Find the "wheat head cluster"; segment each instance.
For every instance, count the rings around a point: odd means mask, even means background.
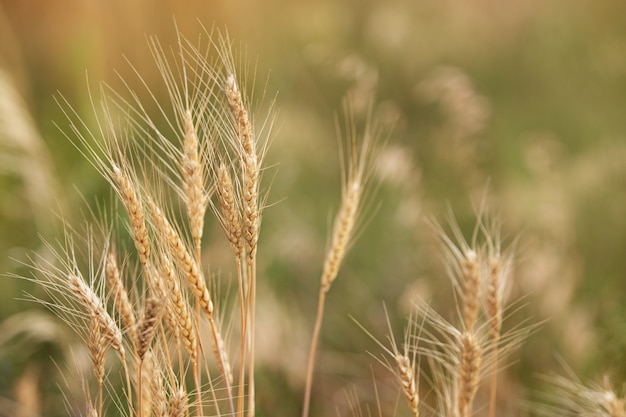
[[[88,124],[63,97],[58,100],[69,122],[60,126],[112,188],[119,202],[110,209],[94,210],[92,223],[82,229],[66,220],[65,240],[47,245],[52,257],[32,256],[32,278],[46,290],[48,298],[40,300],[74,328],[88,349],[93,373],[83,376],[84,403],[68,405],[68,414],[92,417],[111,415],[138,416],[255,416],[256,395],[262,396],[266,387],[255,385],[255,345],[257,337],[257,278],[257,254],[268,186],[264,180],[266,154],[276,118],[273,99],[263,109],[247,93],[254,82],[244,58],[224,32],[209,30],[198,40],[190,40],[180,34],[176,46],[164,48],[155,37],[147,40],[168,99],[146,82],[147,100],[126,83],[120,92],[102,84],[92,103],[95,121]],[[444,259],[458,309],[454,320],[447,320],[425,302],[415,305],[402,339],[397,341],[390,330],[387,336],[369,334],[366,322],[358,324],[379,344],[380,353],[372,353],[373,362],[384,365],[396,378],[398,393],[406,400],[393,410],[372,409],[355,411],[355,415],[389,413],[431,416],[502,416],[498,398],[498,375],[510,362],[510,355],[527,337],[533,325],[505,326],[507,315],[518,306],[507,299],[514,253],[500,235],[498,222],[480,213],[472,236],[467,240],[452,220],[449,234],[433,222],[445,255]],[[330,234],[319,285],[317,314],[311,336],[301,417],[310,416],[316,359],[327,295],[354,240],[371,186],[371,174],[380,145],[374,123],[366,123],[361,130],[351,117],[348,100],[341,159],[343,163],[341,199]],[[558,395],[538,410],[545,415],[625,416],[624,401],[610,386],[591,386],[570,377],[553,380]],[[205,221],[218,224],[231,250],[230,259],[207,259],[203,252]],[[228,261],[235,267],[233,303],[223,301],[211,275]]]

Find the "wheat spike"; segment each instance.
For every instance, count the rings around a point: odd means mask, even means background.
[[[157,227],[163,236],[178,265],[185,274],[188,283],[201,308],[209,317],[213,317],[213,304],[208,289],[197,264],[189,253],[179,235],[171,225],[158,206],[149,199],[149,205]]]
[[[241,145],[243,148],[244,154],[250,156],[256,154],[254,140],[254,135],[252,125],[249,118],[248,112],[245,107],[243,101],[235,76],[233,74],[229,74],[224,85],[224,90],[229,107],[237,125],[237,131]]]
[[[188,408],[189,407],[187,393],[181,389],[172,394],[170,398],[169,417],[182,417],[185,415]]]
[[[240,149],[239,156],[242,166],[242,182],[243,232],[245,248],[249,257],[254,258],[257,249],[259,222],[259,210],[258,206],[259,190],[259,169],[256,151],[254,132],[239,89],[234,76],[230,74],[227,78],[224,90],[230,108],[236,123]]]
[[[480,370],[482,359],[482,350],[474,334],[466,331],[460,336],[461,350],[461,354],[460,367],[458,372],[459,378],[458,406],[459,416],[464,417],[468,417],[472,415],[472,406],[474,397],[478,388]]]
[[[243,245],[241,225],[241,216],[237,208],[235,200],[236,195],[231,176],[228,169],[224,163],[220,163],[217,170],[217,182],[216,191],[221,211],[221,222],[224,230],[234,252],[236,258],[241,260],[243,249]]]
[[[147,264],[150,253],[150,245],[148,231],[145,224],[145,217],[142,206],[137,193],[132,183],[128,177],[116,164],[112,164],[112,175],[113,179],[116,184],[124,206],[127,212],[129,217],[135,246],[138,252],[140,261],[147,275]]]
[[[152,415],[153,405],[154,400],[152,387],[154,379],[154,374],[156,365],[151,351],[147,353],[140,364],[138,378],[140,378],[139,383],[139,390],[138,395],[140,396],[139,413],[139,417],[148,417]]]
[[[153,406],[152,405],[153,413],[154,417],[167,417],[168,413],[168,407],[167,403],[165,385],[164,387],[162,371],[157,367],[153,366],[152,378],[150,380],[150,387]],[[152,360],[154,363],[154,358]]]
[[[419,417],[419,395],[415,378],[413,365],[407,355],[401,354],[396,354],[395,359],[398,371],[398,375],[403,393],[408,404],[413,417]]]
[[[125,352],[122,343],[122,335],[119,328],[104,307],[100,299],[86,283],[80,278],[76,274],[70,273],[68,277],[69,287],[78,299],[87,310],[90,315],[94,317],[105,339],[110,343],[111,347],[119,353],[123,357]]]
[[[192,237],[194,241],[197,252],[201,245],[204,223],[204,217],[208,202],[208,198],[205,192],[203,170],[203,166],[200,160],[199,151],[199,143],[197,133],[193,121],[191,110],[187,109],[184,115],[184,130],[183,149],[184,151],[182,164],[187,210],[189,218]]]
[[[330,249],[326,257],[321,282],[322,291],[327,292],[337,275],[350,241],[356,218],[362,192],[360,179],[355,179],[349,185],[347,191],[343,196],[341,206],[336,218],[333,229]]]
[[[478,315],[480,303],[479,293],[480,289],[480,266],[477,252],[470,249],[464,255],[462,263],[463,291],[463,317],[466,330],[471,331],[475,325]]]
[[[136,319],[133,308],[121,278],[117,262],[115,250],[111,250],[107,255],[105,270],[105,275],[114,299],[115,306],[119,313],[121,320],[125,327],[133,343],[137,343]]]
[[[88,348],[90,353],[94,371],[94,375],[99,385],[102,386],[105,370],[105,356],[106,352],[105,339],[103,335],[96,314],[90,314],[90,319],[88,335]]]
[[[163,255],[162,260],[162,275],[165,280],[169,296],[170,304],[173,310],[176,321],[178,332],[182,340],[185,349],[194,363],[197,359],[197,349],[196,332],[191,319],[186,301],[184,298],[179,285],[177,276],[173,265],[167,257]]]
[[[150,297],[145,302],[143,315],[138,325],[138,329],[137,334],[138,338],[137,349],[137,354],[141,361],[148,351],[156,333],[158,321],[162,310],[163,305],[161,301],[154,297]]]

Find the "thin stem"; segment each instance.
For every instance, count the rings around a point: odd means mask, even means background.
[[[497,394],[497,378],[498,356],[498,351],[499,333],[498,337],[493,340],[492,345],[493,343],[494,356],[493,361],[491,367],[490,395],[489,417],[495,417],[496,404]]]
[[[318,307],[314,330],[311,343],[307,369],[305,391],[303,406],[302,417],[308,417],[309,413],[314,367],[318,342],[324,313],[325,300],[327,292],[321,287],[318,300]]]
[[[250,337],[250,352],[249,373],[248,377],[249,381],[248,385],[248,417],[254,417],[255,411],[255,340],[255,320],[256,298],[256,258],[253,254],[253,258],[249,260],[248,265],[249,288],[248,289],[250,302],[249,307],[249,313],[250,327],[249,331]]]
[[[245,289],[243,265],[240,258],[237,258],[236,263],[237,263],[238,283],[240,307],[241,345],[240,343],[241,357],[241,361],[239,373],[238,401],[237,408],[237,416],[243,417],[244,411],[245,381],[245,366],[247,355],[247,319],[246,296],[247,291]]]

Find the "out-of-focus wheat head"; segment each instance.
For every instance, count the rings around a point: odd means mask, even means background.
[[[17,176],[22,184],[24,199],[30,206],[34,219],[38,222],[37,227],[41,232],[46,227],[50,214],[49,209],[57,203],[58,188],[55,175],[48,151],[32,117],[25,101],[16,88],[9,74],[0,69],[0,175]]]

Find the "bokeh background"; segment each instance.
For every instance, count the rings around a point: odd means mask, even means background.
[[[29,275],[21,263],[30,252],[43,250],[39,234],[52,241],[61,234],[59,216],[80,221],[87,206],[111,197],[105,183],[62,132],[66,120],[53,98],[62,94],[89,124],[92,110],[87,86],[101,80],[120,86],[119,73],[133,79],[129,60],[149,83],[158,78],[145,38],[156,34],[164,45],[175,43],[175,24],[191,39],[205,26],[227,27],[232,38],[245,45],[257,73],[256,96],[277,97],[278,122],[268,160],[272,185],[264,217],[260,253],[261,299],[259,308],[261,380],[258,384],[259,415],[299,415],[308,343],[331,216],[339,201],[339,164],[334,122],[344,96],[352,95],[358,113],[371,106],[388,143],[372,176],[378,186],[366,224],[328,298],[315,387],[313,416],[347,413],[343,391],[355,386],[359,393],[371,392],[372,371],[381,386],[393,385],[392,376],[369,368],[380,351],[350,317],[384,339],[386,331],[383,302],[398,333],[414,299],[426,299],[448,318],[455,311],[440,252],[429,218],[445,224],[450,206],[464,231],[470,233],[481,201],[501,220],[507,241],[517,239],[513,297],[524,297],[520,315],[542,325],[524,342],[501,381],[502,415],[527,415],[524,406],[542,388],[541,375],[564,372],[564,362],[584,379],[597,380],[606,375],[619,387],[626,379],[626,5],[622,0],[465,0],[291,0],[244,1],[0,0],[0,272]],[[0,416],[66,415],[63,403],[68,352],[77,342],[70,330],[35,304],[20,299],[27,293],[43,296],[33,283],[4,276],[0,278]],[[227,281],[231,266],[219,262],[229,249],[216,223],[208,222],[207,256]]]

